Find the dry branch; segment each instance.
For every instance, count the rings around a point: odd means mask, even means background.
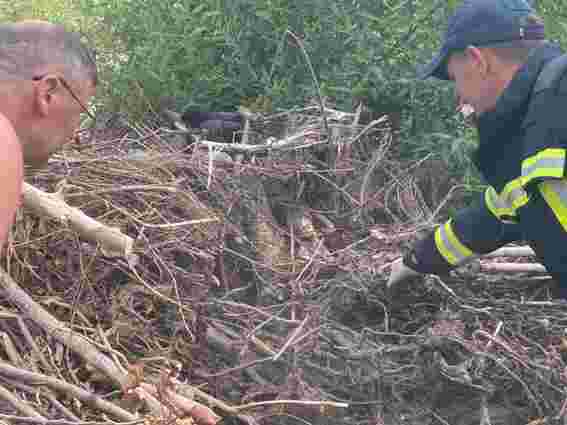
[[[489,273],[547,273],[547,269],[543,265],[534,263],[481,263],[481,271]]]
[[[51,194],[38,189],[28,183],[24,183],[23,188],[23,201],[25,206],[33,211],[40,217],[48,217],[58,220],[64,224],[68,224],[81,236],[90,241],[100,244],[104,254],[108,256],[119,256],[127,259],[131,259],[134,242],[132,238],[124,234],[118,229],[109,227],[91,218],[78,209],[70,206],[64,201],[61,195],[57,193]]]
[[[22,312],[30,318],[38,325],[45,330],[46,333],[71,349],[84,360],[107,377],[112,382],[119,385],[124,388],[128,381],[128,377],[106,356],[95,348],[90,342],[80,335],[65,326],[45,310],[39,304],[32,300],[26,292],[21,289],[5,271],[0,269],[0,286],[3,290],[8,300],[17,305]],[[163,411],[163,406],[150,394],[145,394],[143,398],[154,413],[158,414]],[[4,369],[0,369],[0,373],[4,370],[11,370],[4,366]],[[133,416],[131,418],[125,420],[133,420]]]
[[[133,421],[137,419],[136,417],[123,409],[81,388],[58,379],[44,375],[17,368],[0,361],[0,375],[13,379],[19,382],[24,382],[33,385],[45,385],[54,390],[66,393],[78,399],[86,404],[101,410],[119,419],[127,421]]]
[[[487,258],[498,257],[526,257],[535,256],[535,254],[531,247],[527,246],[506,246],[508,247],[503,247],[496,250],[483,256],[483,257]]]
[[[116,423],[117,424],[107,421],[103,421],[99,422],[93,421],[68,420],[58,419],[50,419],[31,417],[25,417],[21,416],[0,414],[0,419],[8,422],[15,423],[45,425],[115,425],[140,425],[147,421],[147,419],[142,419],[131,421]]]
[[[206,140],[199,140],[198,144],[209,147],[231,151],[236,151],[254,153],[274,150],[297,149],[307,148],[322,144],[328,143],[327,140],[312,142],[306,142],[305,140],[312,134],[313,130],[306,130],[304,131],[289,137],[285,139],[274,141],[270,143],[259,145],[236,143],[225,143]]]
[[[15,395],[2,386],[0,386],[0,399],[8,402],[17,410],[21,413],[27,416],[32,417],[39,418],[43,418],[38,412],[29,405],[22,400],[21,400]]]
[[[95,348],[91,343],[78,333],[74,332],[58,320],[36,302],[23,290],[19,286],[3,269],[0,269],[0,287],[7,300],[17,306],[24,315],[32,320],[38,325],[51,337],[71,349],[84,360],[105,375],[113,382],[119,385],[126,384],[126,377],[110,359]]]

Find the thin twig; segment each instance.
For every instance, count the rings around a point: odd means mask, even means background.
[[[120,419],[127,421],[133,421],[137,419],[136,417],[125,410],[111,403],[106,401],[83,389],[61,380],[37,373],[31,372],[21,369],[16,368],[3,362],[0,362],[0,375],[14,379],[36,385],[46,385],[54,390],[67,393],[86,404],[104,411]]]
[[[317,401],[295,400],[273,400],[271,401],[258,402],[235,406],[236,410],[240,411],[252,409],[263,406],[286,405],[315,406],[322,406],[338,408],[349,408],[349,403],[336,402],[326,401]]]
[[[106,421],[102,422],[90,421],[77,421],[61,420],[47,419],[39,417],[26,417],[10,415],[0,414],[0,419],[4,419],[4,420],[17,423],[19,422],[26,423],[30,423],[42,425],[136,425],[144,423],[146,419],[141,419],[124,422],[118,422]]]
[[[277,361],[281,356],[289,347],[294,341],[294,340],[301,331],[310,318],[308,314],[306,316],[301,323],[292,333],[286,342],[280,350],[273,357],[273,361]]]
[[[309,55],[306,50],[303,42],[294,32],[290,30],[286,30],[286,34],[292,37],[296,44],[300,49],[304,57],[312,78],[313,83],[315,86],[319,104],[320,108],[320,112],[322,116],[327,136],[327,138],[330,136],[329,127],[327,119],[325,112],[325,107],[324,102],[319,83],[310,59]]]
[[[0,385],[0,399],[4,400],[10,404],[18,411],[25,415],[36,418],[43,419],[43,416],[39,414],[36,410],[23,401],[21,400],[5,388]]]
[[[94,348],[86,338],[74,332],[54,317],[41,306],[37,303],[24,291],[19,286],[4,270],[0,269],[0,287],[7,299],[17,305],[24,315],[27,316],[40,326],[52,337],[73,350],[77,354],[104,374],[113,382],[119,384],[126,384],[126,378],[107,357]]]

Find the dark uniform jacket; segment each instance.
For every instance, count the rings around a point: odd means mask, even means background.
[[[405,264],[417,271],[424,273],[443,274],[474,256],[487,253],[516,240],[527,241],[546,268],[561,285],[561,298],[567,298],[567,186],[566,163],[567,141],[567,72],[559,73],[552,83],[540,87],[536,82],[545,65],[553,61],[557,63],[566,59],[556,45],[548,44],[535,50],[498,99],[496,108],[478,116],[479,147],[475,154],[475,163],[488,184],[479,205],[464,210],[440,226],[426,238],[418,242],[404,260]]]

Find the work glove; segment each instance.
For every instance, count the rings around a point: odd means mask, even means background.
[[[404,259],[400,258],[392,263],[391,270],[389,278],[387,282],[387,289],[389,290],[398,284],[403,283],[408,280],[414,277],[421,275],[421,273],[415,271],[404,263]]]

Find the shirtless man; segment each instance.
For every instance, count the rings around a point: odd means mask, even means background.
[[[97,74],[94,54],[82,43],[78,34],[68,32],[63,27],[41,21],[23,21],[18,23],[0,24],[0,179],[2,187],[0,194],[0,246],[4,245],[16,211],[20,204],[24,165],[31,167],[43,167],[51,155],[72,139],[80,123],[81,114],[89,113],[85,106],[96,92]]]

